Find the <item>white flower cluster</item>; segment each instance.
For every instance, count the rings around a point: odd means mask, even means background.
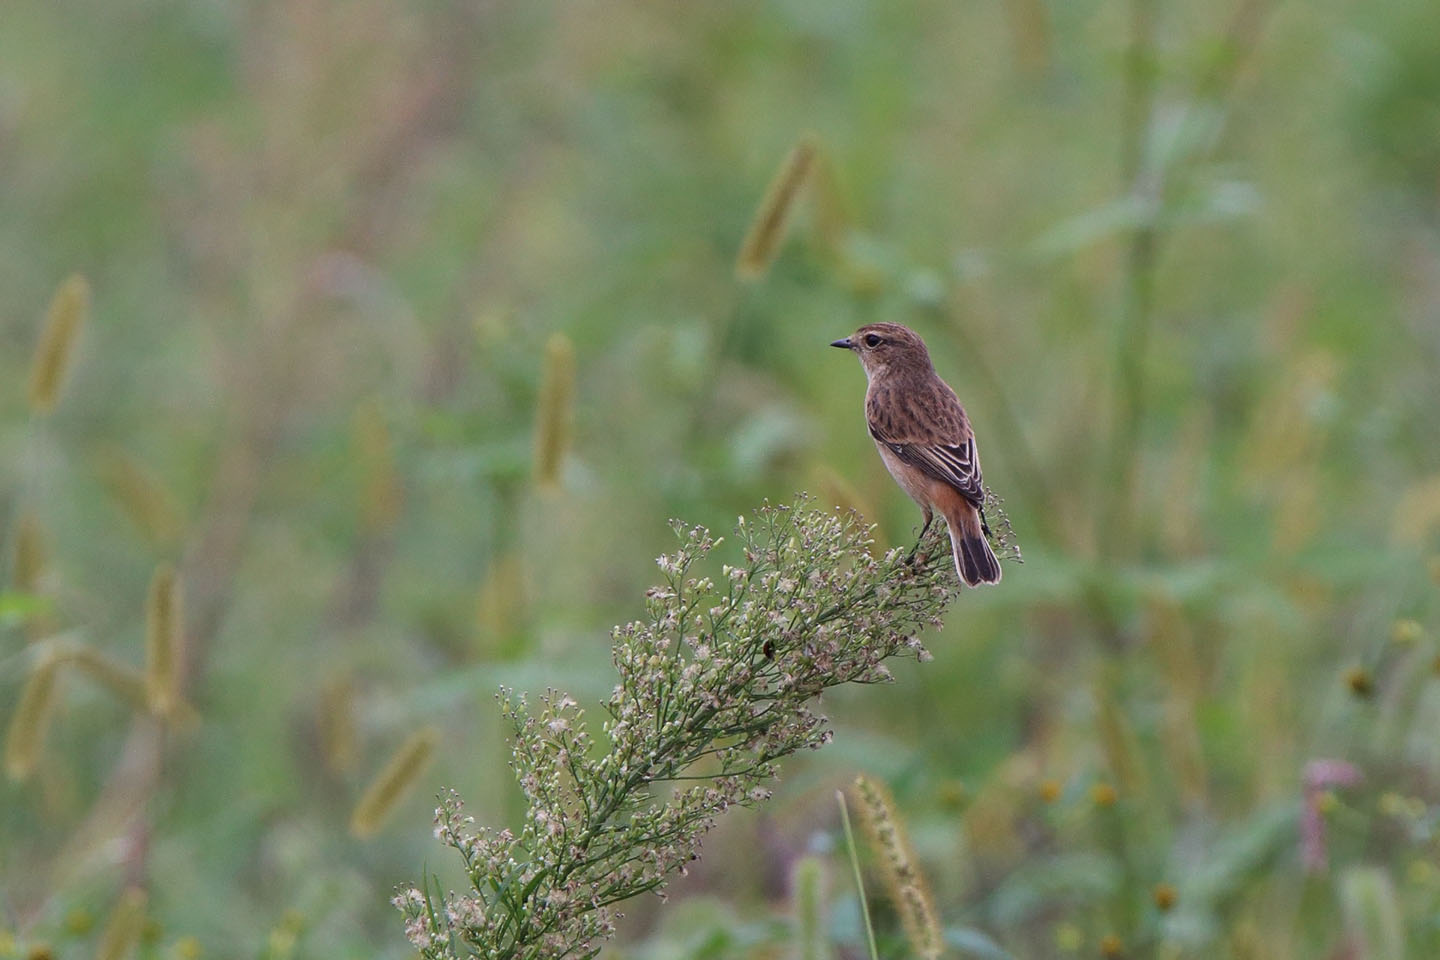
[[[721,584],[691,571],[718,544],[705,529],[674,525],[682,547],[657,561],[666,581],[647,593],[647,619],[615,629],[613,659],[621,680],[603,706],[605,748],[598,753],[576,701],[552,690],[532,714],[523,695],[500,692],[516,733],[512,763],[529,807],[519,834],[475,827],[455,794],[444,798],[436,814],[436,836],[462,856],[473,890],[464,895],[405,889],[393,901],[406,914],[408,939],[427,960],[473,957],[549,960],[592,957],[613,931],[613,904],[662,885],[699,856],[702,838],[728,808],[767,800],[778,760],[801,749],[822,747],[832,737],[825,720],[811,708],[824,688],[847,682],[873,683],[891,679],[883,660],[901,654],[929,658],[914,634],[938,620],[955,589],[948,545],[935,530],[910,554],[897,548],[878,560],[870,555],[868,532],[850,516],[816,510],[803,500],[795,506],[767,506],[737,528],[746,563],[722,568]]]

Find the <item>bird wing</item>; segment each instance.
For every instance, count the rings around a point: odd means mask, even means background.
[[[908,403],[904,392],[885,391],[889,396],[875,396],[876,404],[867,404],[867,417],[870,435],[876,442],[882,444],[904,462],[919,469],[928,476],[954,488],[979,510],[984,504],[984,495],[981,471],[973,433],[958,401],[948,387],[924,398],[927,402]],[[897,400],[905,416],[885,415],[893,410]]]

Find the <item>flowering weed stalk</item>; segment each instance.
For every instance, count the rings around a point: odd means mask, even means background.
[[[647,618],[615,629],[613,658],[621,680],[603,706],[605,747],[596,746],[576,701],[554,690],[541,697],[538,713],[510,690],[499,695],[516,732],[512,763],[529,806],[519,833],[476,827],[453,792],[437,808],[436,836],[462,857],[472,889],[462,894],[408,888],[394,899],[406,916],[406,936],[427,960],[473,956],[534,960],[591,957],[614,931],[615,903],[662,886],[699,856],[703,836],[727,809],[767,800],[779,759],[832,739],[824,717],[814,711],[815,699],[826,688],[847,682],[874,683],[892,679],[883,661],[900,654],[929,659],[915,634],[927,624],[937,624],[956,586],[947,541],[934,529],[913,552],[896,548],[877,560],[868,553],[870,530],[848,515],[821,511],[802,499],[797,505],[767,505],[736,529],[745,562],[723,567],[719,583],[693,571],[718,543],[705,529],[674,524],[681,548],[658,561],[665,582],[647,592]]]

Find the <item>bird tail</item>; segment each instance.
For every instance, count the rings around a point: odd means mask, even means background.
[[[977,509],[969,502],[956,497],[960,501],[944,511],[951,539],[954,558],[958,574],[963,582],[970,586],[998,583],[1002,577],[1000,565],[984,534],[983,523]]]

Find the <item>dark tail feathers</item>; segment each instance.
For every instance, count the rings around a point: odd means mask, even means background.
[[[998,583],[1002,577],[999,563],[986,539],[982,536],[952,536],[952,544],[958,573],[963,581],[970,586]]]

